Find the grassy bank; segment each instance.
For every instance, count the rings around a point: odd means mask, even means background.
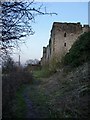
[[[88,118],[88,96],[89,88],[88,84],[90,75],[88,73],[88,63],[86,63],[81,66],[78,67],[72,71],[71,71],[67,74],[65,74],[63,70],[60,72],[55,73],[55,74],[48,78],[42,78],[41,81],[37,87],[37,90],[35,86],[34,85],[34,90],[30,90],[34,92],[35,93],[31,93],[32,95],[32,99],[35,103],[36,104],[40,106],[38,107],[45,106],[49,109],[47,110],[50,118]],[[36,92],[36,96],[35,94]]]
[[[72,46],[69,52],[69,53],[66,54],[62,61],[62,62],[64,66],[68,65],[73,67],[77,67],[81,65],[86,62],[90,61],[90,32],[86,33],[85,33],[81,35],[78,39]]]
[[[33,72],[34,79],[32,83],[32,84],[27,85],[20,87],[16,93],[16,99],[17,103],[15,107],[14,105],[15,113],[15,115],[19,117],[20,118],[24,118],[26,114],[26,104],[23,98],[23,94],[22,96],[24,90],[27,89],[28,95],[33,104],[33,108],[38,112],[38,117],[45,118],[52,118],[56,119],[63,118],[88,118],[89,114],[88,113],[89,110],[88,105],[88,94],[90,90],[89,84],[89,80],[90,76],[89,70],[90,62],[89,64],[90,57],[89,53],[90,49],[89,42],[90,42],[89,37],[90,39],[90,33],[84,33],[80,38],[72,47],[70,50],[70,52],[64,57],[62,63],[60,64],[63,64],[63,67],[59,69],[59,71],[55,73],[50,71],[48,68],[44,68],[40,70],[36,71]],[[29,81],[30,76],[27,76],[30,74],[26,74],[26,77],[24,76],[26,79],[27,77]],[[25,80],[24,83],[25,85]]]
[[[23,92],[26,86],[24,85],[20,86],[20,87],[17,91],[15,97],[16,98],[14,102],[13,109],[13,117],[16,118],[25,118],[26,114],[26,108],[27,110],[26,105],[23,95]]]
[[[12,108],[14,100],[19,99],[21,99],[20,102],[21,100],[21,103],[18,104],[22,104],[22,103],[22,99],[21,98],[19,98],[19,95],[22,90],[20,90],[17,94],[17,92],[22,85],[31,84],[33,80],[32,79],[32,75],[29,73],[28,73],[23,70],[19,71],[12,72],[8,74],[7,75],[3,74],[2,81],[2,102],[3,100],[2,105],[2,115],[3,119],[8,118],[6,119],[14,117],[13,116],[13,111],[12,109],[14,108]],[[18,115],[18,112],[17,113]]]
[[[43,68],[40,70],[33,71],[33,76],[38,79],[43,78],[48,78],[49,77],[54,73],[50,71],[48,67],[47,68]]]
[[[44,100],[47,104],[48,107],[49,105],[49,109],[50,117],[53,118],[88,118],[88,94],[90,89],[88,83],[89,85],[89,80],[90,76],[89,72],[89,68],[90,54],[89,56],[90,50],[90,31],[89,33],[85,33],[78,38],[78,39],[73,45],[69,52],[70,53],[67,53],[60,64],[60,65],[58,63],[58,67],[60,66],[60,71],[55,73],[56,74],[52,74],[47,71],[47,68],[46,70],[36,71],[34,72],[34,76],[39,79],[40,78],[41,80],[39,84],[38,89],[42,92]],[[39,100],[36,96],[37,101],[36,102],[37,104],[40,100],[41,101],[40,97],[38,94]],[[40,94],[41,96],[41,93],[39,92]]]

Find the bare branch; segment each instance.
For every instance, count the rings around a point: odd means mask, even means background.
[[[22,41],[21,38],[26,37],[28,35],[33,35],[34,33],[33,29],[32,31],[31,22],[34,21],[35,21],[35,17],[38,15],[57,15],[57,13],[49,13],[45,10],[47,9],[45,8],[43,13],[42,8],[43,4],[41,4],[37,9],[34,5],[34,0],[30,1],[32,2],[21,2],[23,1],[19,2],[0,2],[1,5],[0,8],[2,12],[2,14],[0,16],[0,21],[2,21],[2,25],[0,23],[0,26],[2,26],[2,32],[2,36],[0,40],[0,46],[2,45],[1,49],[6,51],[8,49],[13,47],[13,46],[15,47],[17,41],[18,44],[18,41]]]

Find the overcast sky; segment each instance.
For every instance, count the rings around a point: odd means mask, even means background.
[[[33,59],[38,59],[40,60],[42,56],[43,48],[43,46],[47,46],[47,45],[49,41],[51,28],[52,28],[53,22],[81,22],[81,24],[88,24],[88,2],[46,2],[42,4],[47,7],[47,12],[55,12],[59,14],[57,15],[49,16],[45,15],[47,16],[37,16],[36,18],[36,22],[31,24],[33,25],[32,26],[35,32],[36,33],[32,36],[31,36],[24,38],[26,42],[26,44],[23,44],[19,47],[21,48],[21,52],[18,50],[16,50],[14,55],[13,57],[15,61],[18,61],[18,57],[20,53],[21,58],[21,62],[22,64],[26,62],[26,60]]]

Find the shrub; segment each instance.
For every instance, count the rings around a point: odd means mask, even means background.
[[[85,62],[90,61],[90,54],[89,56],[90,50],[90,32],[86,33],[85,33],[79,37],[77,41],[75,42],[69,52],[69,53],[66,54],[63,60],[63,65],[70,65],[74,67],[76,67],[84,63]]]

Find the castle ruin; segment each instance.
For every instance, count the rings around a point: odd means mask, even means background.
[[[87,31],[90,30],[90,29],[89,25],[85,25],[83,26],[79,23],[81,22],[75,23],[68,23],[54,22],[52,28],[50,37],[49,41],[49,45],[48,43],[47,47],[43,47],[43,55],[41,59],[41,65],[44,66],[50,64],[50,63],[54,58],[57,62],[58,60],[60,61],[64,55],[68,52],[69,52],[70,49],[73,44],[77,39],[79,36],[85,32],[89,32]]]

